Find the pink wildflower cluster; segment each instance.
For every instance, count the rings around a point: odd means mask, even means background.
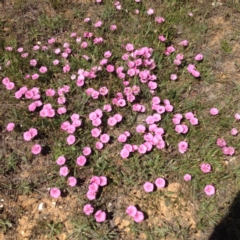
[[[191,64],[189,64],[187,68],[188,72],[192,74],[193,76],[197,78],[198,77],[200,77],[200,72],[196,70],[196,69],[195,65]]]
[[[63,156],[59,156],[56,161],[57,165],[61,166],[59,170],[59,175],[65,177],[67,176],[69,172],[70,172],[68,167],[67,166],[63,166],[66,162],[66,158]],[[68,185],[72,187],[76,186],[77,182],[77,179],[75,177],[71,176],[69,177],[68,177],[67,181]]]
[[[143,212],[139,211],[138,211],[136,207],[132,205],[131,205],[127,207],[126,212],[129,216],[133,218],[134,221],[138,223],[144,220],[144,216]]]
[[[227,145],[226,141],[222,138],[218,138],[217,140],[217,144],[221,149],[222,147],[222,150],[223,154],[232,156],[233,154],[234,156],[235,150],[233,147],[230,146],[227,146]]]
[[[94,99],[98,99],[99,97],[99,95],[104,96],[108,94],[108,90],[107,87],[100,87],[100,89],[98,91],[93,89],[94,88],[88,88],[86,91],[87,95],[92,97]]]
[[[89,116],[89,120],[90,120],[92,121],[92,125],[96,127],[101,125],[102,124],[102,120],[101,119],[103,115],[103,113],[101,109],[96,109],[95,111],[90,113]]]
[[[90,185],[88,187],[87,197],[89,200],[93,200],[96,199],[97,191],[98,193],[99,187],[101,187],[107,185],[107,178],[104,176],[93,176],[90,181]]]
[[[163,178],[157,178],[155,182],[156,187],[159,189],[164,188],[166,184],[166,180]],[[143,186],[143,187],[146,193],[147,192],[152,192],[154,189],[154,184],[150,182],[145,182]]]
[[[101,210],[98,210],[94,215],[96,222],[104,222],[106,219],[106,212]],[[83,211],[86,215],[91,215],[94,211],[94,209],[92,205],[90,204],[86,204],[85,206],[84,204]]]
[[[29,141],[35,137],[38,133],[37,129],[33,128],[30,128],[28,131],[24,132],[23,137],[25,141]]]
[[[156,96],[152,98],[152,110],[155,110],[157,113],[162,114],[166,112],[171,112],[173,111],[173,107],[168,99],[163,100],[163,105],[160,105],[161,100],[160,99],[160,98]]]
[[[15,86],[15,85],[13,82],[12,83],[8,77],[4,77],[6,78],[3,78],[2,82],[5,86],[7,90],[12,90]]]
[[[62,122],[61,127],[61,129],[65,131],[70,134],[73,134],[76,130],[76,128],[81,126],[82,122],[80,118],[80,115],[76,113],[73,113],[70,118],[71,118],[72,123],[71,123],[68,121]]]
[[[121,6],[120,1],[116,1],[115,0],[114,5],[117,10],[121,10],[122,8],[122,4]]]
[[[116,124],[121,122],[122,120],[122,115],[120,114],[116,114],[111,117],[109,117],[107,121],[108,125],[112,127],[116,125]]]
[[[39,112],[40,116],[44,118],[47,117],[53,118],[55,115],[55,110],[53,109],[51,104],[49,102],[48,104],[44,104],[42,110]]]
[[[126,131],[125,132],[119,135],[118,137],[118,141],[122,143],[125,143],[127,140],[129,136],[130,138],[130,132]]]
[[[15,93],[15,98],[19,99],[24,95],[25,98],[28,99],[37,100],[41,98],[41,97],[40,93],[39,88],[35,87],[29,90],[28,89],[25,85],[24,87],[22,87],[16,92]]]

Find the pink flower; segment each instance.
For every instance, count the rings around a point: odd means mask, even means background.
[[[101,125],[102,122],[100,118],[95,118],[97,119],[92,120],[92,125],[97,127],[97,126]]]
[[[91,153],[92,152],[90,147],[84,147],[83,151],[82,151],[85,156],[89,156]]]
[[[188,46],[188,41],[186,40],[184,40],[180,42],[180,45],[184,46]]]
[[[181,65],[182,62],[179,60],[175,59],[174,62],[174,64],[178,66]]]
[[[124,159],[129,157],[130,153],[127,149],[123,148],[120,152],[120,156]]]
[[[91,135],[96,138],[100,136],[101,131],[97,128],[93,128],[91,131]]]
[[[30,65],[32,66],[36,66],[37,64],[37,60],[36,59],[32,59],[31,61],[30,59]]]
[[[157,38],[162,42],[166,41],[166,38],[162,35]]]
[[[134,48],[133,44],[128,43],[126,46],[126,51],[129,51],[127,52],[132,51],[134,50]]]
[[[143,221],[144,219],[144,215],[141,211],[137,211],[137,212],[133,218],[135,222],[138,222],[136,223]]]
[[[88,187],[89,191],[97,193],[98,189],[99,189],[99,185],[96,183],[91,183]]]
[[[108,91],[109,90],[105,87],[101,87],[99,90],[99,93],[103,96],[107,95]]]
[[[84,21],[86,23],[90,21],[90,18],[85,18]]]
[[[191,72],[193,76],[197,78],[198,77],[200,76],[200,72],[199,72],[195,70],[194,70]]]
[[[94,24],[94,25],[96,28],[101,27],[103,23],[101,22],[103,21],[99,21]]]
[[[21,47],[16,50],[20,53],[23,52],[23,48]]]
[[[96,192],[94,192],[89,190],[86,195],[88,196],[86,197],[90,200],[92,200],[96,199]]]
[[[93,176],[90,181],[90,183],[97,183],[95,184],[100,185],[101,181],[100,177],[96,176]]]
[[[94,216],[97,222],[104,222],[106,219],[106,213],[104,211],[100,210],[98,210],[95,214]]]
[[[74,144],[74,143],[76,139],[74,135],[69,135],[66,140],[67,140],[68,145],[70,145]]]
[[[91,204],[86,204],[85,206],[84,204],[83,211],[86,215],[91,215],[94,211],[94,209]]]
[[[232,128],[231,130],[231,134],[234,136],[236,136],[238,134],[238,130],[236,128]]]
[[[152,192],[154,189],[154,184],[153,184],[150,182],[145,182],[143,186],[144,190],[147,192]]]
[[[176,125],[180,123],[181,121],[181,119],[174,117],[172,120],[172,122]]]
[[[43,66],[41,66],[39,70],[39,72],[43,74],[47,72],[48,71],[47,67]]]
[[[66,64],[63,68],[63,72],[66,73],[70,71],[71,69],[70,65],[68,64]]]
[[[124,134],[120,134],[118,138],[118,141],[122,143],[126,142],[127,138],[128,137]]]
[[[136,131],[139,133],[144,133],[146,129],[146,127],[145,126],[140,124],[140,126],[139,124],[136,128]]]
[[[217,145],[222,148],[223,147],[227,146],[226,145],[226,141],[222,138],[218,138],[217,141]]]
[[[146,119],[146,123],[149,124],[153,124],[155,121],[153,116],[148,116]]]
[[[39,144],[35,144],[32,148],[32,150],[31,148],[32,153],[36,155],[40,153],[42,149],[40,145]]]
[[[147,14],[150,15],[154,14],[154,10],[150,8],[150,9],[147,10]]]
[[[166,180],[163,178],[157,178],[155,182],[155,184],[159,190],[159,188],[164,188],[166,184]]]
[[[116,125],[117,121],[114,117],[110,117],[107,122],[108,122],[108,125],[112,126]]]
[[[215,114],[216,116],[219,112],[217,108],[211,108],[210,110],[210,114],[215,116]]]
[[[68,167],[64,166],[60,168],[59,173],[60,176],[64,176],[64,177],[68,175],[69,171]]]
[[[32,80],[35,80],[39,78],[39,75],[37,73],[32,75]]]
[[[98,141],[98,143],[97,141],[95,145],[96,149],[101,150],[103,147],[104,146],[103,143]]]
[[[8,82],[6,85],[6,89],[8,90],[12,90],[15,86],[16,85],[12,82]]]
[[[62,156],[58,157],[58,159],[56,161],[57,164],[60,165],[60,166],[65,164],[66,160],[67,159],[63,156]]]
[[[111,112],[112,110],[112,108],[110,104],[106,104],[103,106],[103,110],[107,112]]]
[[[107,51],[105,52],[104,53],[104,57],[107,58],[111,57],[112,55],[111,51]]]
[[[212,185],[206,185],[204,189],[204,191],[206,195],[210,196],[215,194],[215,187]]]
[[[118,123],[122,121],[122,115],[118,114],[116,114],[112,117],[114,117]]]
[[[77,165],[80,166],[84,166],[86,163],[86,157],[84,156],[79,156],[76,161]]]
[[[147,152],[147,148],[144,144],[140,144],[142,145],[139,145],[138,150],[139,153],[141,154],[145,154]]]
[[[11,122],[12,123],[8,123],[6,127],[6,130],[10,132],[11,130],[12,132],[15,126],[15,124]]]
[[[137,212],[137,208],[135,206],[131,205],[127,207],[126,212],[130,217],[134,217],[135,216]]]
[[[104,186],[107,185],[107,178],[104,176],[100,176],[100,181],[101,179],[100,186]]]
[[[165,20],[163,17],[156,17],[155,19],[155,23],[156,22],[160,24],[166,21]]]
[[[175,127],[175,131],[178,133],[183,133],[184,129],[182,125],[176,125]]]
[[[88,47],[88,43],[84,41],[84,42],[81,43],[81,48],[87,48]]]
[[[58,189],[60,188],[58,188],[54,187],[56,188],[51,188],[50,192],[50,196],[56,199],[59,197],[60,197],[61,193],[62,192]]]
[[[170,105],[166,105],[165,108],[165,110],[168,112],[172,112],[173,110],[173,106],[169,104]]]
[[[185,118],[189,120],[192,118],[194,118],[194,114],[192,112],[188,112],[185,114]]]
[[[117,26],[115,25],[111,25],[110,28],[111,31],[115,31],[117,28]]]
[[[197,61],[201,61],[203,59],[203,55],[201,54],[197,54],[195,57],[196,62]]]
[[[107,134],[102,134],[100,137],[100,141],[103,143],[108,143],[110,139],[109,135]]]
[[[66,108],[65,107],[62,107],[58,108],[57,112],[59,115],[64,114],[67,112]],[[69,132],[67,133],[72,133],[75,131],[71,132],[67,131]]]
[[[77,179],[74,177],[68,177],[68,185],[72,187],[74,187],[77,183]]]
[[[31,138],[34,138],[38,133],[37,129],[33,128],[30,128],[29,131],[30,135],[31,133]]]
[[[110,65],[107,65],[106,69],[109,73],[114,72],[114,68],[115,70],[114,66],[109,64]]]
[[[54,64],[55,66],[59,64],[59,60],[55,59],[53,62],[53,66]]]
[[[203,173],[207,173],[211,171],[211,165],[207,163],[202,163],[204,164],[201,164],[200,168]]]
[[[235,151],[236,150],[232,147],[224,147],[222,148],[223,154],[232,156],[233,154],[234,156]]]
[[[234,116],[236,120],[240,120],[240,114],[238,113],[237,112]]]
[[[53,89],[47,89],[46,92],[46,96],[51,96],[51,97],[55,95],[55,90]]]
[[[185,174],[184,177],[183,177],[186,182],[191,180],[192,176],[189,174]]]
[[[190,123],[193,125],[197,125],[198,123],[198,119],[194,117],[190,119]]]
[[[175,74],[171,74],[170,77],[171,80],[176,81],[177,79],[177,75]]]
[[[182,141],[178,143],[178,149],[180,153],[185,153],[187,151],[188,147],[188,143],[186,141]]]

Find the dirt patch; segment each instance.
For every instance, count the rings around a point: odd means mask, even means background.
[[[128,236],[128,239],[135,239],[134,236],[130,237],[131,236],[133,220],[125,214],[124,207],[125,209],[129,205],[136,205],[139,209],[145,213],[146,221],[148,226],[152,228],[156,227],[163,228],[167,226],[172,226],[189,229],[190,228],[192,232],[195,239],[200,239],[200,233],[196,231],[196,222],[195,215],[196,213],[194,204],[190,201],[186,201],[183,197],[179,196],[179,193],[183,187],[181,184],[176,182],[177,183],[171,183],[165,188],[157,191],[153,193],[145,193],[143,189],[138,188],[132,191],[129,195],[129,197],[123,196],[118,198],[116,205],[114,223],[122,232],[123,238],[124,240],[124,236]],[[137,237],[140,239],[147,239],[146,235],[142,233],[142,235]]]

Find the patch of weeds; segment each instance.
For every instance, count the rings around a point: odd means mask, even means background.
[[[72,227],[73,227],[72,231],[67,237],[68,240],[81,239],[85,240],[92,239],[104,239],[108,240],[117,239],[118,234],[117,229],[109,227],[108,224],[109,223],[105,223],[99,228],[98,224],[97,224],[91,219],[84,217],[80,215],[76,215],[71,219]]]
[[[43,219],[38,221],[32,230],[32,234],[31,237],[33,238],[41,236],[45,236],[49,239],[56,239],[57,236],[62,233],[64,229],[64,225],[62,222],[58,221],[53,222],[55,221],[43,220]]]
[[[11,229],[13,225],[10,219],[6,216],[1,216],[0,219],[0,232],[6,233],[7,231]]]
[[[231,53],[232,51],[232,47],[230,43],[228,42],[230,41],[225,40],[221,40],[220,44],[221,48],[221,50],[225,53]]]

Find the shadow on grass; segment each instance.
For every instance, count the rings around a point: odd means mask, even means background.
[[[230,206],[228,214],[227,214],[215,228],[209,239],[210,240],[240,240],[240,191],[235,198],[231,206]]]

